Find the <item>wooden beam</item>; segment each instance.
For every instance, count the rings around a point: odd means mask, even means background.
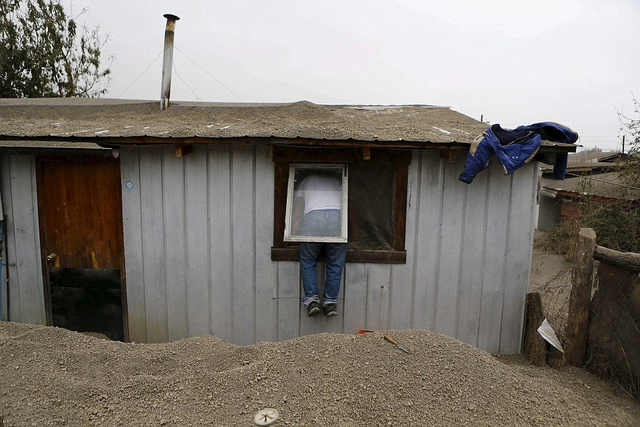
[[[596,246],[595,251],[595,258],[601,261],[631,270],[640,271],[640,253],[621,252],[600,246]]]
[[[440,153],[441,158],[445,159],[449,161],[455,161],[457,158],[458,150],[452,149],[442,149],[441,148]]]
[[[528,293],[526,297],[525,312],[525,320],[524,343],[523,353],[529,357],[530,362],[536,366],[546,366],[547,358],[547,344],[537,331],[538,327],[542,324],[544,317],[540,293],[535,293]]]
[[[352,250],[350,249],[347,254],[346,263],[372,263],[395,264],[406,264],[406,251],[388,251],[366,250]],[[299,246],[291,246],[287,247],[271,247],[271,257],[272,261],[299,261]],[[319,258],[323,261],[323,255]]]
[[[175,156],[178,157],[182,157],[192,152],[192,147],[193,146],[189,145],[176,144],[175,147]]]
[[[572,286],[570,296],[568,318],[566,330],[567,345],[565,350],[566,362],[574,366],[579,366],[583,363],[586,352],[587,335],[589,318],[589,310],[592,285],[594,256],[596,244],[596,235],[592,228],[582,228],[579,232],[574,254],[574,265],[572,271]]]

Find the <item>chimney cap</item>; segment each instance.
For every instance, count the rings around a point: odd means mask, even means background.
[[[170,20],[174,20],[176,21],[180,19],[178,16],[171,14],[166,14],[162,15],[167,19]]]

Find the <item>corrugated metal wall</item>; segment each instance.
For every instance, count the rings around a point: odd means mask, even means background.
[[[536,193],[536,167],[530,164],[508,177],[496,163],[467,186],[456,179],[463,167],[464,156],[452,163],[440,158],[439,151],[415,151],[410,166],[406,240],[407,264],[346,264],[339,317],[329,319],[319,316],[308,318],[300,303],[299,267],[297,262],[271,262],[270,251],[273,239],[273,164],[262,147],[197,146],[186,157],[176,157],[172,146],[162,147],[122,148],[121,153],[128,315],[131,341],[161,342],[210,333],[235,344],[281,340],[318,332],[356,333],[360,328],[379,329],[419,328],[437,331],[491,352],[507,354],[520,351],[524,301],[528,286]],[[10,294],[10,320],[40,324],[45,323],[36,208],[35,163],[32,156],[1,156],[2,195],[8,227],[6,239]]]
[[[249,146],[236,148],[197,146],[192,153],[182,158],[175,157],[173,148],[121,149],[126,274],[130,335],[132,341],[158,342],[205,334],[213,334],[238,344],[279,339],[277,319],[279,300],[273,296],[277,281],[278,266],[269,260],[273,229],[273,166],[270,160],[258,150]]]
[[[470,186],[458,181],[464,158],[452,163],[441,159],[437,151],[415,151],[410,169],[406,243],[407,263],[403,265],[367,264],[346,264],[339,318],[307,317],[301,305],[298,263],[270,261],[273,234],[273,164],[261,147],[196,146],[192,154],[176,158],[172,147],[121,149],[129,324],[132,341],[159,342],[210,333],[237,344],[287,339],[319,331],[353,333],[362,328],[379,329],[421,328],[437,331],[491,352],[512,353],[520,350],[523,307],[528,284],[533,229],[536,182],[535,166],[529,165],[511,176],[504,176],[499,166],[481,173]]]
[[[3,294],[2,319],[35,324],[46,324],[44,297],[37,208],[37,194],[35,164],[35,157],[26,155],[2,155],[0,159],[0,180],[4,218],[6,225],[6,234],[4,242],[3,272],[2,276],[5,281],[1,290]]]

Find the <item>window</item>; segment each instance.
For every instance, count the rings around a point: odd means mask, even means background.
[[[287,199],[284,241],[293,242],[324,242],[347,243],[347,201],[348,185],[346,165],[320,164],[291,164],[289,170],[289,182],[287,190]]]
[[[298,260],[299,242],[307,240],[294,226],[294,204],[297,188],[305,177],[314,170],[336,173],[341,170],[341,195],[346,198],[346,223],[343,209],[341,226],[346,225],[346,235],[349,248],[346,262],[404,263],[406,259],[405,236],[408,167],[412,152],[402,150],[350,148],[302,148],[277,146],[272,150],[275,167],[274,242],[271,253],[273,261],[289,261]]]

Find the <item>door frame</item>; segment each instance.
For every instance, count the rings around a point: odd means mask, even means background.
[[[118,188],[121,190],[115,195],[120,212],[122,213],[122,186],[120,161],[119,157],[113,156],[111,152],[107,153],[102,152],[94,153],[84,151],[71,153],[67,152],[63,155],[35,155],[36,194],[38,211],[37,215],[39,227],[40,251],[43,281],[46,325],[53,326],[53,312],[51,296],[50,271],[50,264],[47,260],[47,255],[46,238],[42,218],[44,214],[45,210],[43,206],[44,202],[39,195],[40,189],[44,188],[42,172],[41,173],[42,164],[48,162],[75,162],[87,159],[103,159],[111,161],[117,164],[118,180]],[[129,342],[129,336],[126,282],[123,218],[121,214],[119,225],[119,230],[118,237],[120,240],[120,273],[121,287],[120,291],[121,295],[123,330],[124,342]]]

